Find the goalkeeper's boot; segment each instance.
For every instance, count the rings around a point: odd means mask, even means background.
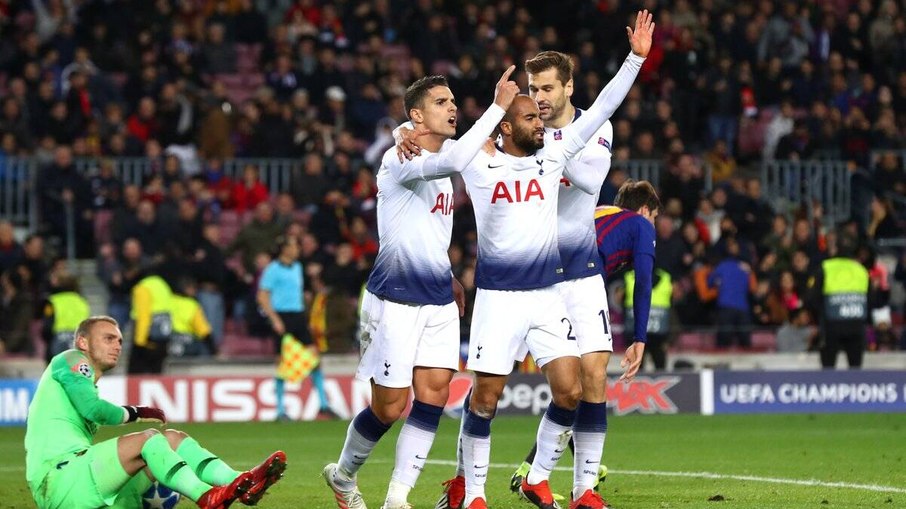
[[[230,484],[222,486],[217,486],[213,487],[202,495],[196,502],[199,508],[206,509],[224,509],[229,507],[235,501],[247,493],[253,484],[252,476],[247,472],[243,472],[238,475]]]
[[[252,506],[257,504],[263,496],[268,488],[274,484],[282,478],[287,465],[286,454],[282,451],[277,451],[272,454],[260,464],[250,470],[249,473],[252,477],[253,483],[251,487],[245,495],[240,499],[243,504]]]
[[[540,509],[560,509],[559,505],[555,500],[550,488],[547,479],[541,482],[533,485],[528,484],[527,477],[523,480],[518,492],[524,499]]]
[[[607,466],[600,464],[598,472],[598,480],[594,487],[594,491],[600,492],[606,479],[608,472]]]
[[[337,480],[339,466],[335,463],[331,463],[324,467],[322,474],[327,484],[333,491],[338,509],[368,509],[360,492],[354,481],[351,488],[344,488]]]
[[[588,489],[583,493],[581,497],[571,502],[568,509],[609,509],[609,505],[602,498],[598,493],[590,489]]]
[[[523,461],[519,466],[512,476],[510,482],[510,490],[515,493],[518,493],[520,488],[522,484],[523,479],[527,476],[531,468],[531,464],[529,462]]]
[[[436,504],[434,509],[462,509],[465,496],[465,480],[463,476],[457,476],[443,483],[444,488],[444,492],[442,496]]]

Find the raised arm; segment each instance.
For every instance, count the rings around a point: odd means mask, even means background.
[[[564,145],[564,156],[568,159],[572,157],[582,149],[591,137],[613,114],[628,93],[644,61],[651,49],[653,32],[655,25],[650,14],[646,9],[637,14],[635,30],[626,27],[629,40],[632,50],[617,73],[598,95],[591,107],[573,123],[563,129]]]

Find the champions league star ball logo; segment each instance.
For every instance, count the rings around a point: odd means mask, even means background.
[[[83,362],[75,366],[74,365],[71,369],[72,372],[80,374],[87,378],[92,378],[92,371],[90,367],[87,363]]]

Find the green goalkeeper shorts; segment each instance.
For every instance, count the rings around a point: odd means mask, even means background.
[[[150,479],[142,472],[130,477],[123,468],[119,460],[117,445],[118,437],[94,445],[83,451],[68,454],[58,458],[47,475],[42,486],[35,495],[35,501],[40,509],[93,509],[110,506],[121,507],[133,507],[140,506],[140,497],[151,484]]]

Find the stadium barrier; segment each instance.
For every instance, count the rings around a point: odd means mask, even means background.
[[[849,170],[845,161],[830,161],[808,160],[806,161],[770,161],[762,164],[761,177],[764,194],[768,198],[776,211],[787,214],[800,205],[805,205],[810,217],[813,217],[815,203],[823,207],[825,220],[831,225],[850,218],[852,198]]]
[[[639,376],[629,385],[610,379],[607,388],[609,410],[616,415],[697,413],[704,414],[906,412],[906,372],[900,370],[876,371],[717,371],[706,369],[696,373],[654,373]],[[98,384],[101,397],[116,404],[136,404],[160,407],[171,422],[229,422],[270,421],[276,418],[274,378],[265,376],[243,376],[225,377],[189,376],[135,377],[111,376],[100,379]],[[510,377],[498,406],[500,415],[541,415],[551,401],[550,388],[541,374],[520,374]],[[326,377],[325,389],[332,409],[343,418],[351,418],[367,406],[370,399],[370,385],[346,375]],[[24,425],[29,405],[38,381],[2,379],[0,383],[0,425]],[[288,384],[285,400],[288,415],[293,419],[314,420],[319,415],[320,402],[310,383]],[[471,376],[462,372],[454,378],[445,411],[450,417],[458,417],[471,386]]]
[[[18,225],[26,225],[33,231],[37,230],[38,223],[36,182],[42,167],[36,158],[0,158],[0,218],[6,219]],[[296,159],[280,158],[237,158],[222,161],[224,174],[234,180],[241,178],[243,169],[249,165],[257,166],[261,180],[273,194],[289,191],[294,171],[300,170],[300,161]],[[139,157],[123,157],[119,158],[77,158],[73,161],[77,171],[87,176],[96,175],[100,166],[109,160],[115,174],[125,185],[142,185],[149,176],[159,173],[163,165],[162,161]],[[613,163],[613,167],[623,169],[634,180],[649,180],[657,188],[665,166],[662,160],[627,160]],[[711,168],[705,165],[705,191],[711,190]]]

